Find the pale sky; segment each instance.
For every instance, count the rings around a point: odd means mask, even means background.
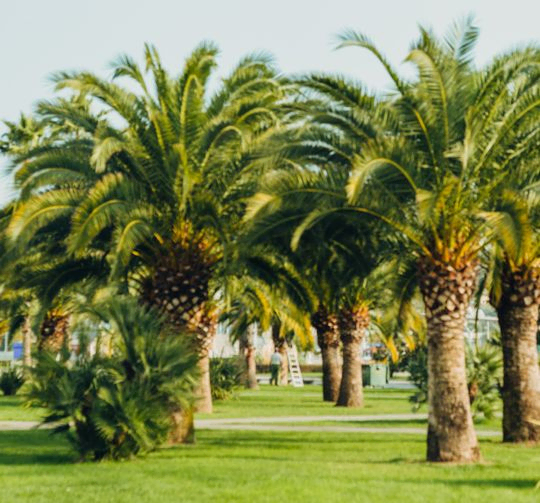
[[[108,75],[108,64],[120,54],[126,53],[140,58],[144,42],[150,42],[156,45],[166,66],[173,72],[181,69],[185,57],[202,39],[217,42],[221,50],[219,75],[223,75],[246,53],[263,50],[272,53],[282,71],[289,73],[316,71],[339,72],[363,81],[370,88],[383,88],[389,84],[379,66],[369,54],[359,49],[334,50],[336,34],[346,28],[353,28],[370,36],[396,66],[404,59],[411,41],[416,38],[418,23],[431,26],[442,34],[454,19],[473,13],[481,30],[476,62],[483,64],[498,52],[522,43],[540,40],[540,0],[246,0],[90,0],[0,0],[0,46],[2,50],[0,81],[0,119],[16,120],[21,110],[28,114],[37,100],[52,97],[48,75],[59,70],[84,69]],[[10,192],[8,180],[0,177],[0,203],[5,202]],[[0,159],[0,169],[6,165],[5,159]]]

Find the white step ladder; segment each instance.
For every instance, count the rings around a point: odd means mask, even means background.
[[[298,358],[298,354],[296,346],[293,342],[291,345],[287,347],[287,354],[290,374],[291,376],[291,382],[293,387],[303,387],[304,385]]]

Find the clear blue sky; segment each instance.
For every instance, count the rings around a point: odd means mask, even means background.
[[[345,73],[361,80],[371,88],[380,88],[389,85],[381,69],[367,53],[353,49],[334,51],[334,36],[345,28],[350,27],[368,34],[396,65],[403,60],[410,42],[417,36],[417,23],[431,26],[440,33],[456,18],[471,13],[475,14],[482,33],[477,49],[477,63],[482,64],[498,52],[521,43],[540,39],[540,0],[205,0],[91,0],[3,0],[0,18],[0,46],[2,50],[2,69],[0,75],[0,119],[15,120],[21,111],[30,112],[35,101],[52,96],[48,77],[54,70],[87,69],[106,75],[109,62],[123,52],[140,57],[144,41],[157,45],[164,62],[171,70],[181,67],[184,58],[200,40],[214,40],[221,49],[221,75],[230,69],[241,56],[255,50],[266,50],[274,55],[282,71],[295,73],[315,70]],[[5,201],[9,190],[8,182],[0,177],[0,202]],[[0,167],[5,166],[5,161],[0,158]]]

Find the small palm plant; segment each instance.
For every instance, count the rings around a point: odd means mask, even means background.
[[[15,366],[7,369],[0,370],[0,391],[6,396],[12,396],[16,394],[23,385],[25,381],[23,373],[21,369]]]
[[[52,353],[46,351],[38,352],[35,365],[31,370],[28,403],[48,409],[43,424],[54,424],[54,432],[66,434],[82,459],[124,459],[156,449],[175,433],[174,411],[191,410],[196,380],[196,355],[189,350],[181,338],[167,336],[164,320],[155,310],[142,308],[135,299],[117,297],[91,310],[93,315],[110,324],[117,337],[115,349],[111,357],[81,352],[73,362],[66,354],[60,359]]]

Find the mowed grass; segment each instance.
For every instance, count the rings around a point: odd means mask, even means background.
[[[39,408],[23,406],[23,398],[19,396],[0,396],[0,421],[39,421],[43,415],[43,409]]]
[[[504,445],[494,440],[482,441],[481,446],[485,462],[474,466],[445,466],[425,463],[425,435],[312,432],[197,431],[197,444],[163,449],[144,458],[126,462],[78,463],[68,443],[62,437],[52,437],[48,431],[0,431],[0,499],[1,503],[22,502],[84,503],[89,502],[246,502],[414,502],[540,502],[540,490],[533,489],[540,478],[540,449],[535,447],[519,447]],[[272,388],[265,386],[259,390],[242,392],[236,399],[216,404],[216,413],[212,417],[256,417],[391,413],[410,412],[409,391],[383,390],[366,390],[366,408],[362,411],[337,408],[321,402],[320,387],[290,388]],[[20,407],[11,399],[9,407],[4,397],[0,402],[0,417],[8,415],[5,409]],[[396,422],[395,426],[421,426],[422,421]],[[359,426],[393,426],[388,422],[370,422]],[[23,414],[36,414],[35,410],[26,410]]]
[[[200,418],[218,418],[249,417],[302,416],[335,415],[359,415],[411,413],[411,405],[407,399],[411,394],[411,390],[399,390],[365,389],[365,406],[361,409],[353,409],[337,407],[332,403],[322,401],[322,386],[309,385],[302,388],[282,387],[263,385],[257,390],[252,391],[248,390],[241,392],[236,398],[223,402],[215,403],[214,413],[210,415],[199,415]]]
[[[420,436],[369,435],[365,434],[200,431],[197,445],[164,449],[143,459],[120,463],[110,462],[77,464],[66,442],[43,431],[0,432],[0,498],[3,503],[28,502],[82,503],[97,502],[239,502],[416,502],[526,502],[539,501],[540,493],[533,488],[540,477],[540,453],[538,449],[513,447],[484,441],[482,447],[487,463],[474,466],[442,466],[424,463],[424,439]]]

